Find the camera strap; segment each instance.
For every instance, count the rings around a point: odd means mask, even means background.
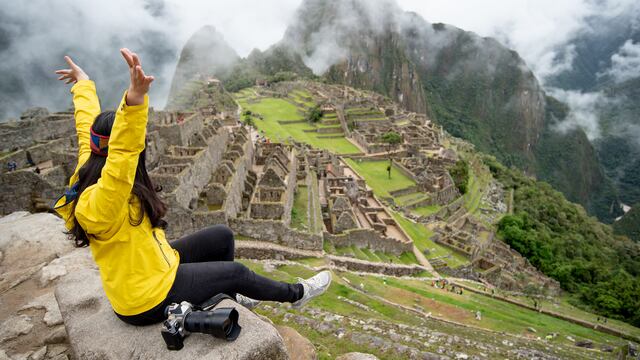
[[[207,311],[211,310],[218,304],[223,300],[228,299],[233,301],[236,302],[236,300],[228,295],[223,293],[220,293],[200,304],[194,306],[193,308],[197,310]]]

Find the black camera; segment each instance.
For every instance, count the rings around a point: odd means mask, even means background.
[[[215,304],[210,304],[203,308],[199,306],[195,306],[188,302],[184,301],[180,304],[174,303],[168,306],[165,310],[165,314],[167,318],[163,323],[161,334],[169,350],[179,350],[183,348],[183,340],[191,333],[202,333],[209,334],[215,337],[231,341],[235,340],[240,335],[241,327],[238,323],[239,314],[235,308],[220,308],[214,309]]]

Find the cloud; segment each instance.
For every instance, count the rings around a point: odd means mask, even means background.
[[[562,133],[578,128],[582,129],[590,140],[598,139],[601,135],[601,130],[598,115],[598,110],[607,100],[601,92],[583,92],[571,90],[551,89],[550,94],[559,100],[569,105],[570,109],[569,113],[565,119],[555,124],[554,129]]]
[[[76,57],[96,79],[106,107],[113,107],[127,81],[116,52],[119,46],[127,46],[142,53],[144,63],[152,69],[157,78],[151,99],[154,106],[160,107],[164,105],[180,48],[196,30],[205,25],[213,25],[240,56],[247,56],[254,47],[264,50],[281,39],[302,0],[136,0],[87,1],[79,0],[32,0],[28,1],[0,2],[0,75],[4,79],[0,86],[0,119],[18,114],[28,106],[42,105],[56,111],[70,107],[68,92],[50,76],[53,69],[63,66],[62,57],[67,51]],[[517,50],[540,79],[566,68],[572,58],[572,49],[560,46],[578,32],[590,30],[586,19],[595,14],[615,15],[640,9],[640,3],[635,0],[541,0],[533,2],[526,0],[459,0],[455,2],[436,0],[398,0],[397,4],[392,0],[362,1],[368,21],[374,24],[384,24],[388,16],[395,13],[391,7],[415,12],[431,22],[444,22],[486,36],[493,36],[506,45]],[[343,56],[339,42],[324,42],[317,38],[318,43],[326,45],[307,55],[307,63],[320,73],[333,58]],[[343,26],[359,26],[350,17],[340,13]],[[351,1],[338,0],[347,15]]]
[[[71,106],[68,88],[56,81],[52,71],[64,66],[63,55],[70,54],[96,81],[103,108],[114,108],[128,82],[128,75],[118,52],[119,47],[128,47],[140,53],[147,72],[156,76],[150,95],[152,105],[160,108],[164,106],[180,51],[187,39],[203,25],[213,25],[242,57],[255,48],[265,49],[280,39],[301,0],[262,1],[258,0],[214,1],[182,0],[122,0],[100,1],[68,0],[29,0],[31,1],[0,2],[0,76],[3,80],[0,84],[0,121],[10,117],[15,117],[28,107],[44,106],[53,111],[65,110]]]
[[[640,76],[640,42],[636,43],[629,39],[622,45],[616,54],[612,55],[611,60],[611,67],[598,75],[601,76],[611,77],[617,84],[633,78]]]
[[[317,75],[321,75],[331,66],[346,59],[352,44],[351,34],[358,34],[366,38],[369,31],[379,34],[386,30],[389,25],[398,25],[397,18],[402,12],[394,0],[356,1],[328,0],[308,0],[303,8],[299,9],[284,39],[285,43],[294,49],[301,55],[304,62]],[[301,37],[306,35],[308,27],[314,29],[308,39]]]

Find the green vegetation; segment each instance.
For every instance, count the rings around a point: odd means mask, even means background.
[[[348,256],[363,260],[375,262],[382,262],[402,264],[417,264],[419,263],[414,254],[407,252],[403,253],[399,256],[397,256],[379,251],[373,251],[367,248],[362,248],[352,245],[353,246],[335,248],[334,253],[341,256]]]
[[[456,163],[453,167],[448,170],[456,186],[462,195],[467,192],[467,187],[469,180],[469,166],[466,160],[460,159]]]
[[[464,205],[467,210],[471,213],[475,213],[477,210],[480,204],[482,196],[482,185],[474,172],[470,172],[469,181],[467,187],[467,191],[464,197]]]
[[[251,101],[243,93],[235,98],[243,109],[251,111],[254,116],[254,123],[255,127],[264,132],[267,137],[274,141],[287,143],[290,137],[298,141],[306,143],[321,149],[327,149],[339,154],[352,154],[360,152],[358,148],[343,137],[332,138],[328,141],[316,132],[314,126],[304,121],[303,117],[296,106],[285,100],[277,98],[258,98],[255,102]],[[293,121],[300,120],[300,122],[282,124],[281,121]],[[256,118],[256,114],[262,115],[262,119]]]
[[[308,200],[309,202],[307,187],[305,186],[299,186],[295,195],[294,202],[291,212],[291,226],[298,229],[307,230],[309,229],[308,208]]]
[[[315,123],[319,122],[322,118],[323,115],[321,110],[319,106],[316,105],[310,108],[309,108],[305,115],[305,120],[310,123]]]
[[[430,205],[428,206],[423,206],[414,208],[410,210],[413,213],[420,216],[428,216],[437,213],[441,208],[441,206],[437,205]]]
[[[506,186],[514,188],[514,214],[505,216],[498,224],[498,234],[513,248],[529,259],[532,264],[549,276],[559,281],[562,287],[574,295],[575,304],[609,317],[623,320],[640,327],[640,253],[640,245],[624,237],[615,236],[611,228],[588,216],[582,208],[569,202],[549,185],[529,178],[517,171],[506,168],[489,156],[485,160],[496,178]]]
[[[613,229],[616,234],[624,235],[637,242],[640,242],[640,202],[634,206],[618,221],[613,224]]]
[[[374,194],[380,197],[391,197],[388,192],[401,189],[415,185],[414,181],[402,173],[392,165],[391,169],[392,179],[387,179],[387,169],[388,163],[386,160],[368,161],[361,161],[350,159],[346,159],[346,161],[352,169],[353,169],[366,180],[367,184],[373,189]]]
[[[549,343],[564,346],[557,355],[564,359],[582,356],[568,351],[579,351],[568,337],[578,340],[588,339],[594,342],[597,348],[602,344],[617,346],[626,343],[619,338],[495,299],[465,290],[462,295],[431,287],[429,280],[416,280],[355,274],[348,272],[335,272],[333,278],[333,283],[324,295],[311,301],[307,306],[354,319],[367,319],[382,320],[395,324],[402,324],[415,327],[428,325],[429,329],[447,334],[456,334],[482,341],[483,337],[494,335],[476,330],[450,326],[437,320],[425,323],[423,317],[400,307],[419,309],[434,316],[484,329],[527,337],[544,336],[555,332],[559,335]],[[346,352],[357,351],[370,353],[385,359],[396,359],[405,358],[390,352],[384,352],[372,345],[358,344],[346,337],[342,338],[320,333],[305,324],[285,320],[282,312],[277,314],[259,306],[255,312],[269,317],[274,323],[290,326],[312,342],[316,348],[320,359],[331,359]],[[323,258],[299,259],[300,265],[286,265],[267,272],[259,261],[239,260],[259,274],[281,281],[294,281],[296,277],[310,277],[314,272],[303,265],[323,266]],[[559,309],[568,309],[578,318],[585,314],[567,304],[561,303]],[[371,310],[365,309],[343,300],[343,298],[365,305]],[[627,325],[614,323],[633,333],[638,330]],[[475,320],[475,311],[481,311],[482,320]],[[528,328],[534,328],[538,334],[531,334]],[[304,314],[290,309],[285,312]],[[354,289],[362,285],[364,292]],[[347,321],[344,326],[348,330],[350,326]],[[268,304],[277,307],[281,305]]]
[[[443,258],[451,268],[456,268],[462,265],[468,264],[468,260],[462,255],[453,251],[448,248],[435,243],[431,238],[433,236],[433,232],[422,224],[416,223],[404,217],[400,214],[392,212],[393,217],[401,228],[406,232],[413,241],[415,246],[424,253],[426,249],[429,253],[425,255],[427,259]]]
[[[407,280],[388,277],[384,279],[377,277],[361,276],[346,273],[341,274],[353,283],[363,283],[367,292],[387,298],[396,303],[411,307],[420,306],[424,312],[431,312],[434,316],[491,330],[526,336],[530,332],[526,329],[532,327],[542,334],[547,334],[555,332],[561,334],[555,341],[569,345],[574,344],[565,338],[569,336],[580,339],[589,339],[597,343],[618,344],[623,343],[621,339],[574,324],[487,296],[467,291],[460,295],[430,286],[423,280]],[[476,311],[480,311],[482,315],[482,320],[476,320],[474,316]]]

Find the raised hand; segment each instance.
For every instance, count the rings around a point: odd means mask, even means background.
[[[70,68],[68,69],[62,69],[55,71],[56,74],[61,75],[57,80],[65,81],[66,84],[75,83],[81,80],[89,80],[89,76],[77,65],[75,64],[69,56],[65,56],[64,58]]]
[[[130,85],[127,94],[126,101],[127,105],[138,105],[144,103],[144,95],[148,92],[150,85],[153,82],[154,76],[146,76],[142,68],[140,60],[137,54],[132,52],[126,48],[119,50],[129,66],[130,78]]]

